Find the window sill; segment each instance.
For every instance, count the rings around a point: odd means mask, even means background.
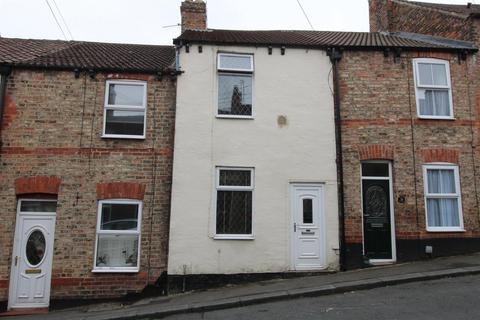
[[[137,273],[139,272],[139,268],[134,268],[136,269],[94,269],[90,272],[95,273]]]
[[[249,116],[231,115],[216,115],[216,118],[221,119],[237,119],[250,120],[254,120],[254,118],[253,116]]]
[[[454,228],[428,228],[427,226],[427,232],[435,233],[436,232],[456,232],[460,233],[465,232],[467,231],[463,228],[456,227]]]
[[[139,136],[121,135],[102,135],[101,138],[104,139],[128,139],[141,140],[145,140],[145,136]]]
[[[216,235],[212,238],[215,240],[253,240],[255,239],[253,235]]]
[[[451,117],[435,116],[420,116],[419,114],[418,119],[423,120],[447,120],[452,121],[456,120],[455,117]]]

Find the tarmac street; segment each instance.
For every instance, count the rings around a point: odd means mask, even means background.
[[[408,320],[419,319],[426,320],[433,319],[437,320],[450,319],[460,320],[465,319],[471,320],[480,318],[480,275],[461,277],[419,282],[326,296],[309,298],[302,298],[216,311],[178,315],[162,318],[166,320],[254,320],[259,319],[292,320],[297,319],[301,320],[320,319],[324,320],[351,319],[360,320],[389,319]],[[146,318],[150,320],[156,318]]]
[[[117,320],[160,319],[165,318],[170,320],[185,319],[279,319],[369,319],[480,319],[480,254],[467,255],[432,259],[407,263],[399,263],[394,265],[303,277],[255,282],[166,296],[151,296],[123,302],[116,300],[64,309],[53,309],[47,314],[1,318],[0,319],[31,320]]]

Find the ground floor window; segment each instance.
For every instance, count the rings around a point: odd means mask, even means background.
[[[99,200],[97,227],[96,249],[94,271],[116,272],[135,272],[139,270],[140,233],[142,205],[142,201],[124,200]]]
[[[251,168],[217,168],[216,173],[216,238],[239,238],[252,236],[252,220],[253,192],[254,188],[253,177],[254,170]]]
[[[452,165],[424,165],[425,202],[427,227],[427,231],[463,231],[463,224],[460,187],[458,166]]]

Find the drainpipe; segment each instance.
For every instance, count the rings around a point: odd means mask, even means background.
[[[4,66],[0,66],[0,157],[1,155],[2,142],[1,140],[2,126],[4,110],[5,105],[6,87],[8,75],[10,74],[12,68]]]
[[[334,107],[335,129],[336,151],[337,173],[338,202],[339,220],[339,230],[340,238],[339,236],[340,248],[340,269],[345,272],[346,269],[346,246],[345,223],[345,219],[344,212],[345,208],[344,203],[344,192],[343,169],[342,135],[341,134],[340,92],[339,75],[338,64],[342,57],[342,52],[336,48],[331,48],[327,50],[327,54],[330,58],[332,65],[334,79]]]

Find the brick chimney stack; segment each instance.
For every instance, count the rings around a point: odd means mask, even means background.
[[[182,34],[185,30],[206,30],[207,26],[207,18],[206,3],[202,0],[186,0],[182,2],[180,10],[181,10],[181,30]]]
[[[390,31],[390,23],[391,7],[392,5],[391,0],[368,0],[369,4],[369,12],[370,32],[375,32]]]

